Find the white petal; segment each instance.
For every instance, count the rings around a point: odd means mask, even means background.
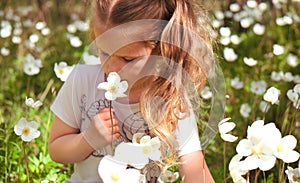
[[[38,128],[38,124],[34,121],[30,121],[32,122],[28,122],[27,125],[28,126],[35,130]]]
[[[259,157],[253,156],[249,156],[244,160],[244,164],[246,168],[246,169],[250,170],[257,169],[259,165],[260,161],[258,158]]]
[[[126,81],[121,81],[119,86],[122,93],[124,93],[128,88],[128,82]]]
[[[251,147],[252,149],[252,145],[251,142],[247,139],[242,139],[238,144],[236,147],[236,150],[239,155],[245,156],[249,156],[252,152]]]
[[[25,103],[27,106],[32,106],[34,104],[34,100],[31,98],[27,98],[26,96]]]
[[[286,163],[291,163],[296,162],[299,158],[299,153],[295,151],[288,151],[284,153],[280,159],[281,159]]]
[[[29,135],[21,135],[21,139],[26,142],[30,142],[33,138],[34,140],[33,136]]]
[[[38,107],[42,106],[43,103],[39,100],[38,100],[31,106],[34,108],[40,108]]]
[[[221,138],[225,141],[229,142],[233,142],[237,140],[239,138],[230,134],[221,134]]]
[[[116,95],[112,93],[107,91],[106,93],[105,91],[105,97],[107,100],[111,100],[112,101],[116,99],[118,97]]]
[[[116,72],[113,72],[109,73],[109,74],[107,78],[107,81],[110,83],[120,83],[120,77]]]
[[[132,138],[132,143],[138,143],[139,144],[140,143],[140,139],[146,134],[143,133],[135,133]]]
[[[259,164],[259,168],[260,170],[265,171],[269,170],[274,167],[276,161],[276,157],[272,156],[262,156]]]
[[[108,82],[101,82],[103,83],[99,83],[97,87],[97,89],[102,90],[100,89],[107,90],[108,90],[110,85]]]
[[[282,144],[285,145],[283,146],[289,149],[294,149],[296,147],[297,143],[297,139],[292,135],[288,135],[286,136],[281,139],[282,140]]]
[[[224,123],[223,123],[219,125],[219,129],[220,133],[227,133],[234,129],[236,125],[234,122],[226,122]]]

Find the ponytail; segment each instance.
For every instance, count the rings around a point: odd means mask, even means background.
[[[208,69],[210,62],[208,55],[212,53],[210,40],[207,36],[209,35],[205,24],[199,26],[198,17],[205,17],[206,15],[203,9],[198,13],[201,15],[196,14],[194,9],[195,3],[193,0],[175,0],[173,14],[168,23],[165,27],[161,35],[160,49],[160,53],[167,66],[162,69],[159,75],[164,77],[157,77],[150,85],[142,95],[140,104],[142,113],[149,125],[151,134],[159,137],[164,143],[164,149],[168,149],[169,156],[168,157],[171,162],[167,160],[164,162],[167,164],[173,163],[177,156],[174,132],[178,124],[178,120],[182,119],[188,116],[191,108],[196,109],[200,106],[199,93],[205,84]],[[164,102],[155,102],[154,97],[158,97]],[[193,102],[196,106],[191,106]],[[193,91],[189,91],[192,87]]]

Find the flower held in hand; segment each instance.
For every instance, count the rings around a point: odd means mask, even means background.
[[[116,72],[112,72],[108,74],[107,82],[103,82],[99,84],[97,88],[100,90],[106,90],[105,94],[105,98],[112,101],[120,97],[125,97],[127,96],[123,93],[127,90],[128,86],[128,85],[127,81],[121,81],[120,77]]]

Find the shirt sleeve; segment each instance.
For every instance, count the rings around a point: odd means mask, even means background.
[[[199,138],[198,129],[195,116],[193,112],[194,111],[190,111],[190,116],[185,118],[186,119],[180,120],[178,122],[178,126],[175,133],[176,139],[178,143],[178,157],[191,153],[196,151],[201,150],[201,146]]]
[[[78,92],[75,87],[75,80],[77,82],[76,83],[80,83],[79,79],[80,79],[77,75],[77,66],[75,66],[75,67],[72,71],[63,85],[59,91],[57,96],[52,104],[50,108],[53,113],[58,117],[65,123],[70,126],[74,128],[80,128],[79,121],[80,110],[78,102],[77,92]]]

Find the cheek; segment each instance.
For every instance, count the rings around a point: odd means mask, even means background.
[[[146,76],[148,76],[152,74],[148,72],[150,71],[147,65],[148,61],[148,59],[149,58],[145,57],[138,60],[128,63],[125,65],[123,67],[120,71],[120,73],[119,73],[122,79],[127,80],[128,84],[131,85],[132,85],[142,78]]]
[[[107,74],[110,72],[117,72],[117,73],[121,72],[126,64],[127,63],[123,63],[125,62],[121,60],[120,59],[108,57],[107,59],[106,57],[104,62],[101,62],[103,69]]]

